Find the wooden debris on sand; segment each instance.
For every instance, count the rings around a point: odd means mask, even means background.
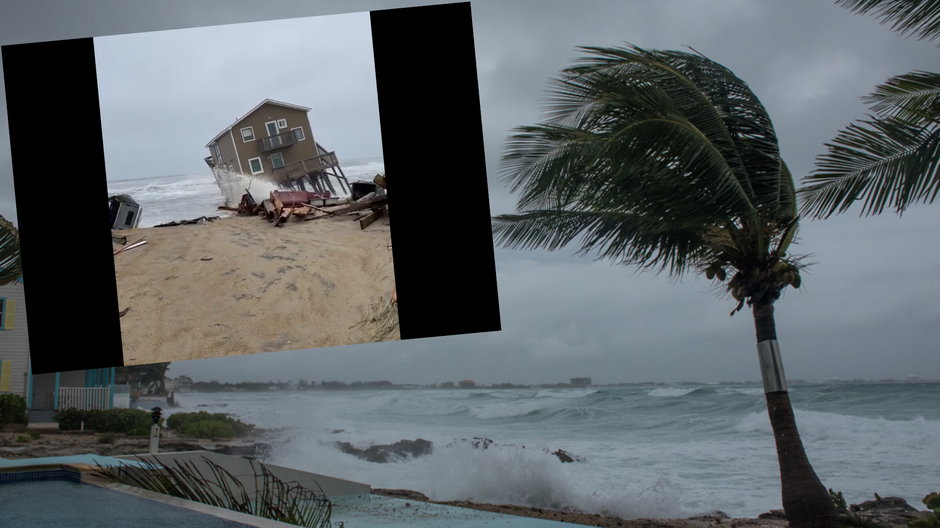
[[[219,219],[218,215],[209,217],[205,216],[203,216],[193,219],[172,221],[157,225],[153,227],[166,227],[184,225],[203,224]]]
[[[359,221],[360,229],[364,229],[380,218],[388,214],[385,190],[385,177],[377,174],[370,185],[376,190],[355,199],[333,197],[329,191],[318,192],[300,191],[272,191],[269,198],[259,203],[247,190],[237,208],[225,207],[219,208],[236,212],[241,216],[257,215],[262,216],[278,228],[292,218],[299,220],[314,220],[325,217],[356,213],[354,220]]]
[[[148,242],[142,238],[140,238],[133,242],[134,243],[127,244],[113,251],[113,255],[116,256],[124,251],[132,249],[143,245]]]

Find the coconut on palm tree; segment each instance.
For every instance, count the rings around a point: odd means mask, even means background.
[[[580,48],[588,54],[558,78],[546,122],[517,128],[504,155],[504,176],[513,192],[519,193],[518,213],[495,216],[493,227],[497,243],[510,248],[555,250],[573,243],[582,253],[679,277],[689,272],[700,272],[723,285],[738,303],[733,312],[749,306],[753,314],[766,399],[780,464],[783,506],[792,527],[831,526],[838,517],[830,496],[812,468],[799,437],[781,363],[775,328],[774,304],[787,286],[800,287],[800,258],[789,253],[798,226],[797,205],[792,177],[780,156],[776,135],[766,110],[748,86],[727,68],[697,53],[626,48]]]

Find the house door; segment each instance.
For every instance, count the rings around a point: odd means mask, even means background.
[[[32,391],[32,397],[31,408],[35,410],[49,410],[53,409],[55,385],[55,373],[49,373],[47,374],[37,374],[33,376]]]
[[[266,122],[265,125],[269,137],[275,136],[279,133],[276,121]]]
[[[283,146],[284,141],[284,137],[278,137],[279,129],[277,125],[276,121],[266,122],[265,125],[268,134],[270,146],[269,148],[279,148]]]

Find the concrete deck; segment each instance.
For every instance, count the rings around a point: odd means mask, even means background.
[[[245,485],[247,493],[254,493],[255,473],[248,459],[238,456],[226,455],[205,451],[159,453],[156,455],[123,455],[116,458],[128,460],[136,460],[140,456],[149,460],[155,459],[160,463],[172,468],[175,461],[193,463],[206,474],[211,474],[203,459],[208,459],[222,467],[229,472]],[[286,482],[297,482],[302,486],[314,491],[322,490],[324,494],[330,497],[341,495],[368,494],[371,490],[370,486],[366,484],[312,473],[266,463],[264,465],[278,478]]]

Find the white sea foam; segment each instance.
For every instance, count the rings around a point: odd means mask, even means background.
[[[764,390],[761,388],[750,387],[746,388],[742,387],[736,387],[734,388],[722,388],[721,391],[725,393],[734,394],[742,394],[750,396],[759,396],[763,400],[764,394]]]
[[[693,392],[698,389],[694,388],[658,388],[652,390],[648,393],[650,396],[657,397],[679,397],[684,396]]]
[[[269,195],[271,191],[279,189],[278,187],[269,181],[236,172],[225,170],[217,167],[214,171],[214,175],[225,205],[229,207],[237,207],[241,201],[242,197],[248,190],[258,203],[263,200]]]
[[[535,397],[538,398],[550,398],[573,399],[582,398],[600,392],[595,389],[544,389],[536,392]]]

